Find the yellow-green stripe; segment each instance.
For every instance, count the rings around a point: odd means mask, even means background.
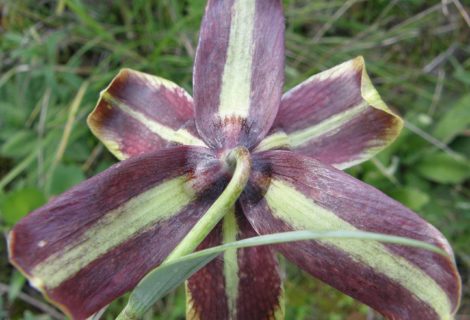
[[[254,152],[260,152],[283,147],[287,148],[290,147],[289,137],[285,132],[281,131],[280,132],[276,132],[268,136],[262,140],[254,150]]]
[[[204,142],[198,138],[192,135],[191,133],[184,129],[175,130],[172,128],[165,126],[158,122],[153,120],[147,116],[133,109],[122,101],[107,92],[103,92],[101,96],[106,102],[113,106],[118,108],[139,122],[152,132],[164,139],[173,142],[185,145],[205,146]]]
[[[225,290],[227,298],[228,308],[230,319],[236,319],[236,312],[238,292],[238,285],[239,283],[238,270],[239,272],[237,249],[228,249],[223,253],[224,261],[224,270],[223,270],[225,282]],[[233,208],[225,215],[223,222],[223,243],[233,242],[237,240],[238,227],[235,215],[235,209]]]
[[[254,48],[253,38],[255,19],[255,7],[256,1],[250,0],[235,0],[233,4],[228,47],[226,59],[223,72],[221,90],[219,98],[219,113],[221,117],[236,116],[247,118],[249,114],[252,71],[252,64]]]
[[[362,101],[359,104],[342,112],[335,114],[315,125],[292,132],[287,135],[283,131],[276,132],[262,140],[255,150],[257,152],[269,150],[284,147],[297,148],[309,143],[316,138],[328,136],[332,135],[340,131],[344,125],[365,111],[366,111],[369,105],[366,101]]]
[[[170,218],[195,199],[196,195],[187,186],[187,176],[182,176],[166,181],[151,189],[131,199],[119,207],[108,212],[82,235],[59,252],[55,253],[32,269],[32,283],[39,288],[46,287],[50,289],[56,287],[93,261],[114,248],[125,242],[133,236],[150,228],[157,222]],[[37,245],[47,246],[47,242],[41,240]]]
[[[336,114],[310,127],[305,128],[301,130],[290,133],[289,136],[290,145],[295,148],[303,145],[318,137],[323,136],[327,136],[332,135],[340,131],[343,126],[359,115],[366,110],[369,106],[366,101],[361,101],[359,104],[344,111]]]
[[[375,241],[353,240],[344,241],[326,240],[318,240],[345,252],[354,260],[371,267],[379,273],[383,274],[392,280],[398,283],[434,309],[441,319],[451,319],[451,305],[445,292],[431,277],[402,257],[394,255],[379,242]],[[316,204],[313,200],[308,198],[288,183],[279,179],[273,179],[264,197],[274,216],[285,221],[295,229],[305,229],[317,231],[346,230],[352,231],[357,230],[354,226],[340,218],[335,213]]]

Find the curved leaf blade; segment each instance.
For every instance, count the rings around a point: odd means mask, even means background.
[[[235,320],[254,319],[284,319],[284,299],[281,270],[273,248],[263,246],[238,249],[227,249],[218,258],[213,260],[189,279],[186,284],[187,304],[186,314],[188,319],[231,319]],[[225,215],[223,222],[218,225],[198,248],[200,250],[246,238],[252,237],[257,235],[244,215],[241,207],[238,205]]]
[[[311,240],[328,239],[338,241],[362,240],[369,241],[377,241],[413,247],[434,252],[441,255],[447,256],[446,252],[439,248],[424,242],[402,237],[392,236],[377,233],[358,231],[341,231],[319,232],[304,230],[278,233],[253,237],[202,250],[167,262],[156,268],[146,275],[132,292],[126,307],[117,319],[139,319],[155,302],[180,285],[187,279],[221,254],[228,250],[301,241]]]

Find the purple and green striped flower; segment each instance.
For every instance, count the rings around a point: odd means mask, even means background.
[[[340,171],[371,158],[394,140],[402,129],[403,121],[384,104],[367,75],[363,58],[359,57],[316,75],[283,94],[284,50],[284,19],[280,0],[209,0],[201,28],[193,75],[193,97],[171,81],[124,68],[102,93],[95,109],[88,118],[90,129],[121,162],[55,198],[20,221],[9,235],[10,261],[53,303],[74,319],[84,319],[99,311],[120,295],[134,288],[147,273],[160,265],[194,251],[259,235],[298,230],[323,231],[366,231],[419,240],[444,250],[448,256],[417,248],[371,240],[338,241],[333,238],[228,250],[193,275],[186,283],[188,319],[280,319],[284,318],[283,277],[277,258],[278,252],[313,276],[368,305],[390,319],[452,319],[458,307],[460,296],[460,281],[449,244],[440,232],[416,214],[377,190]]]

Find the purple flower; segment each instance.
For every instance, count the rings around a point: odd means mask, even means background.
[[[121,162],[73,188],[31,213],[16,225],[9,237],[10,261],[27,276],[30,282],[73,319],[85,319],[134,287],[143,276],[164,261],[196,250],[256,235],[295,230],[363,230],[417,239],[445,249],[449,257],[420,249],[364,240],[339,241],[327,240],[306,241],[228,251],[190,278],[187,284],[189,319],[276,319],[284,317],[282,278],[276,254],[280,253],[303,270],[371,307],[391,319],[451,319],[459,304],[460,282],[449,244],[439,231],[411,211],[377,190],[340,171],[371,158],[395,139],[402,128],[402,121],[382,101],[366,73],[363,58],[359,57],[316,75],[283,94],[284,52],[284,20],[280,0],[209,0],[201,28],[193,79],[194,98],[170,81],[128,69],[123,69],[103,92],[95,109],[87,119],[91,130]],[[215,206],[216,201],[223,201],[225,206]]]

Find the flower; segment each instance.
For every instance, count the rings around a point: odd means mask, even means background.
[[[394,140],[402,126],[402,120],[385,105],[372,85],[361,56],[314,76],[282,95],[284,59],[284,21],[280,0],[209,0],[202,24],[194,69],[193,87],[194,100],[181,88],[170,81],[128,69],[122,70],[103,93],[88,121],[91,130],[121,162],[73,188],[31,213],[16,225],[9,236],[10,261],[27,276],[30,282],[72,318],[83,319],[98,311],[117,297],[132,289],[144,275],[167,259],[225,242],[257,235],[294,230],[364,230],[421,240],[444,249],[450,257],[414,248],[363,240],[348,241],[318,240],[225,251],[223,258],[210,263],[188,280],[188,319],[259,319],[284,317],[282,279],[276,255],[276,251],[310,274],[366,304],[391,319],[451,319],[459,304],[460,280],[452,256],[452,250],[441,233],[414,213],[375,189],[340,171],[370,158]],[[227,196],[228,182],[234,186]]]

